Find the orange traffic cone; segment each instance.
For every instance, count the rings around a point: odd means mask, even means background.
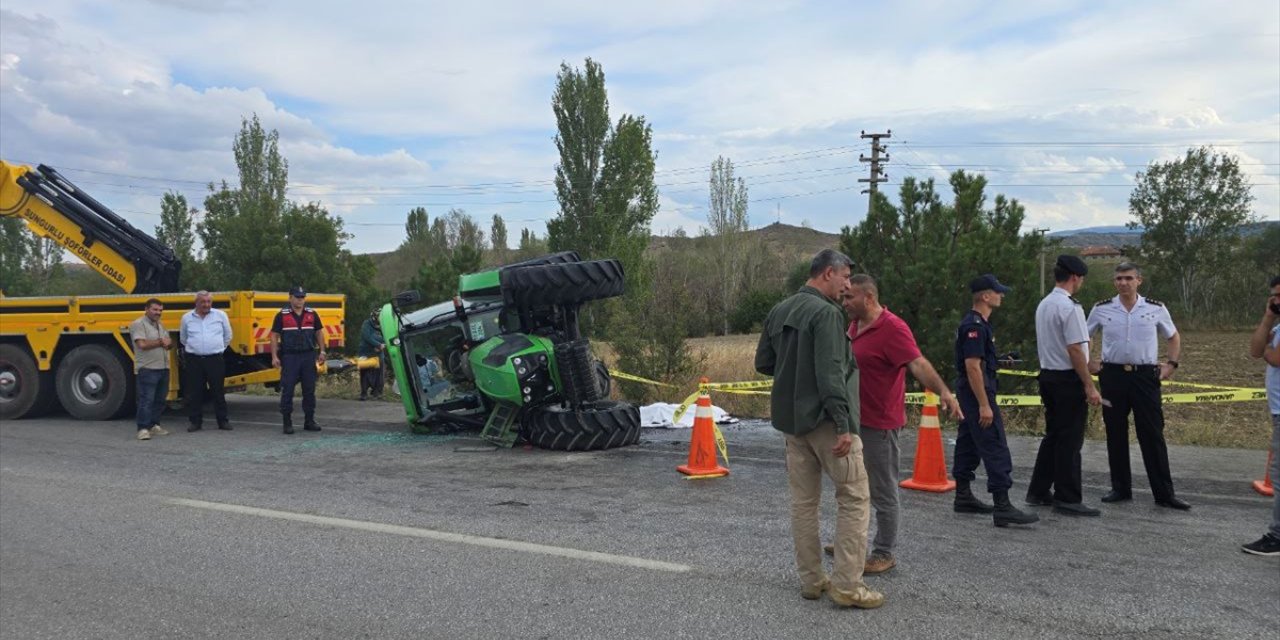
[[[729,474],[729,470],[718,464],[716,450],[714,420],[710,396],[703,387],[697,401],[687,464],[676,467],[679,472],[691,477],[721,477]],[[705,377],[702,382],[706,382]]]
[[[921,421],[918,431],[917,446],[912,477],[900,483],[900,487],[939,493],[953,490],[956,485],[954,481],[948,479],[944,456],[938,415],[937,396],[931,392],[926,391],[924,404],[921,414]]]
[[[1270,475],[1270,471],[1272,464],[1272,458],[1275,454],[1274,450],[1269,452],[1267,465],[1263,480],[1256,480],[1252,482],[1252,487],[1259,493],[1265,496],[1274,496],[1274,487]]]

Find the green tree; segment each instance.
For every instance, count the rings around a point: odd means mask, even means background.
[[[25,269],[27,258],[30,251],[29,233],[23,220],[15,217],[0,217],[0,289],[5,295],[14,296],[30,295],[33,291],[30,279]]]
[[[1143,227],[1140,251],[1149,268],[1175,285],[1176,300],[1186,314],[1193,315],[1215,306],[1217,287],[1228,274],[1241,242],[1240,227],[1251,220],[1252,193],[1235,156],[1205,147],[1189,149],[1181,159],[1150,164],[1147,170],[1136,175],[1136,185],[1129,199],[1130,228]]]
[[[506,224],[501,215],[494,214],[491,225],[490,236],[494,258],[493,262],[500,265],[506,263],[509,250],[507,243],[508,239]]]
[[[291,247],[280,247],[283,240],[285,211],[292,205],[286,199],[288,164],[278,151],[278,132],[264,132],[256,113],[251,120],[243,119],[233,147],[240,182],[233,190],[225,181],[219,186],[209,185],[210,194],[205,199],[206,220],[199,230],[209,268],[210,281],[200,288],[238,289],[277,289],[291,285],[286,281],[282,282],[281,264],[273,261],[291,251]],[[323,248],[309,248],[312,253]]]
[[[419,290],[425,301],[432,303],[446,300],[457,294],[458,277],[462,274],[476,272],[483,266],[483,254],[485,247],[484,233],[477,222],[462,209],[451,209],[448,213],[435,219],[428,234],[429,251],[424,254],[424,260],[410,286]]]
[[[401,246],[420,244],[427,240],[430,232],[429,218],[427,210],[423,207],[415,207],[408,212],[405,227],[406,236]]]
[[[526,260],[547,254],[549,250],[546,239],[540,237],[534,232],[526,228],[522,228],[520,240],[515,257],[513,261],[521,261]]]
[[[282,291],[298,283],[315,292],[342,293],[347,296],[345,325],[351,338],[382,293],[372,286],[375,268],[369,256],[355,256],[344,246],[351,236],[344,231],[342,217],[334,216],[317,203],[298,204],[287,199],[288,163],[278,150],[278,132],[264,131],[256,115],[250,120],[243,119],[233,147],[240,181],[234,189],[225,182],[218,187],[212,185],[205,201],[205,223],[198,228],[206,253],[207,280],[198,288],[275,290]]]
[[[707,218],[712,241],[712,267],[720,303],[716,311],[721,320],[720,334],[728,334],[730,327],[730,316],[742,295],[742,284],[748,251],[744,244],[744,237],[749,227],[748,208],[748,192],[744,179],[734,177],[733,161],[718,156],[711,166],[709,184],[709,202]]]
[[[189,205],[184,195],[176,192],[167,192],[162,196],[160,224],[155,227],[155,236],[160,243],[172,249],[176,257],[182,265],[179,281],[180,288],[184,290],[198,288],[199,283],[204,277],[195,255],[196,226],[194,218],[197,210]]]
[[[855,227],[842,229],[840,248],[855,261],[855,271],[868,273],[878,280],[882,302],[911,326],[922,349],[947,378],[955,332],[962,314],[972,305],[967,283],[979,274],[992,273],[1013,289],[994,319],[1001,351],[1019,350],[1025,358],[1034,356],[1034,310],[1039,301],[1038,270],[1040,252],[1047,239],[1041,233],[1021,234],[1025,213],[1021,203],[998,194],[989,208],[986,202],[984,177],[957,170],[949,179],[953,201],[944,204],[931,179],[922,182],[910,177],[904,179],[899,192],[899,204],[895,207],[883,193],[875,193],[866,219]]]
[[[612,332],[612,345],[618,355],[618,368],[623,371],[651,379],[677,384],[690,383],[705,365],[706,353],[695,353],[687,342],[692,316],[687,312],[693,303],[690,288],[692,274],[673,262],[652,263],[653,272],[648,274],[654,285],[652,289],[628,292],[622,306],[625,312],[619,315]],[[648,403],[660,393],[652,386],[618,380],[623,395],[634,402]]]
[[[642,289],[650,269],[642,264],[649,237],[649,224],[658,208],[658,196],[654,176],[655,156],[651,149],[653,133],[644,118],[624,115],[611,125],[603,68],[588,57],[582,70],[561,63],[552,102],[557,125],[556,146],[559,153],[555,182],[559,211],[547,224],[549,248],[553,251],[575,250],[588,259],[616,257],[624,264],[629,291]]]

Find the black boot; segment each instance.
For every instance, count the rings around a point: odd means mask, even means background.
[[[995,504],[993,515],[994,526],[999,527],[1006,527],[1011,524],[1029,524],[1039,521],[1039,516],[1034,513],[1023,512],[1019,510],[1010,503],[1007,491],[999,491],[992,494]]]
[[[290,414],[283,414],[283,434],[293,434],[294,432]]]
[[[304,431],[321,431],[321,427],[316,423],[313,415],[305,415],[304,426]]]
[[[972,493],[970,489],[970,482],[957,479],[956,493],[954,501],[954,511],[958,513],[966,513],[987,514],[993,512],[993,507],[977,499]]]

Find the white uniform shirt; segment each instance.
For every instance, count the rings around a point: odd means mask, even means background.
[[[180,326],[180,337],[186,353],[201,356],[221,354],[229,345],[232,339],[232,331],[227,314],[219,309],[213,308],[202,318],[193,309],[182,316]]]
[[[1102,330],[1102,342],[1101,359],[1104,363],[1138,365],[1157,365],[1158,353],[1158,337],[1169,339],[1178,332],[1168,310],[1162,303],[1150,300],[1139,295],[1132,309],[1126,309],[1118,296],[1099,302],[1090,311],[1087,321],[1089,335]]]
[[[1089,338],[1084,314],[1081,305],[1064,289],[1056,287],[1039,304],[1035,312],[1037,348],[1041,368],[1049,370],[1069,370],[1073,368],[1067,349],[1068,345],[1084,343],[1084,355],[1087,363],[1089,352],[1088,346]]]

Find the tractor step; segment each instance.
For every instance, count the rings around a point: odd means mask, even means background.
[[[485,440],[496,445],[506,448],[512,447],[518,436],[518,430],[512,428],[516,421],[519,411],[519,406],[513,404],[500,402],[495,405],[481,433],[481,437]]]

